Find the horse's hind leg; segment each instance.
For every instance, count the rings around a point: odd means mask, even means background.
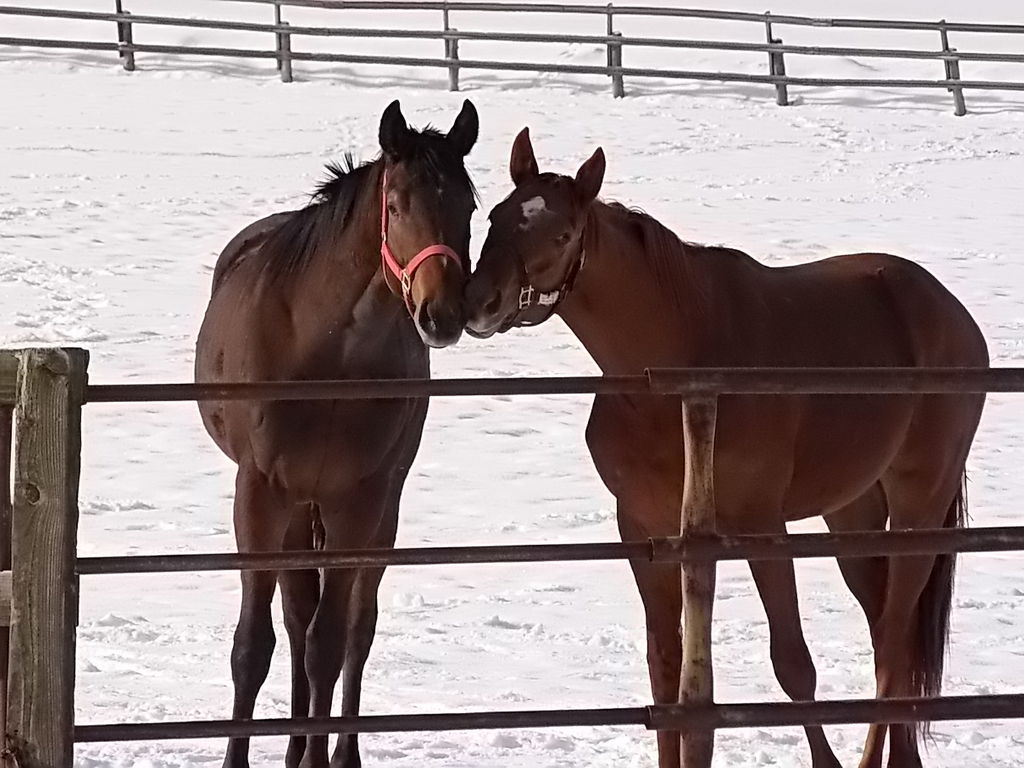
[[[251,719],[257,695],[267,676],[275,644],[271,607],[277,576],[276,572],[258,571],[241,571],[242,601],[231,654],[231,666],[234,689],[233,719]],[[251,466],[240,465],[236,479],[236,490],[234,504],[234,524],[238,552],[280,551],[289,518],[258,471]],[[245,738],[230,739],[224,762],[225,768],[248,768],[249,739]]]
[[[890,557],[884,608],[878,622],[875,640],[877,697],[883,698],[937,694],[940,688],[949,608],[953,583],[953,556],[906,555]],[[883,479],[889,506],[892,529],[955,527],[960,524],[962,465],[941,480],[922,467],[905,464],[889,471]],[[893,768],[917,768],[920,764],[915,727],[905,726],[891,733],[889,765]],[[882,739],[874,728],[869,734],[860,768],[880,768],[882,761]]]
[[[861,607],[867,620],[873,647],[884,605],[887,587],[888,559],[884,557],[863,557],[859,558],[836,558],[844,580]],[[825,521],[832,532],[883,531],[888,519],[888,507],[884,492],[880,483],[876,483],[863,495],[848,505],[826,516]],[[912,727],[902,724],[887,725],[881,724],[872,724],[868,735],[872,743],[883,744],[887,729],[892,741],[913,742]]]
[[[320,578],[317,569],[305,570],[282,570],[279,575],[285,626],[288,634],[291,654],[291,678],[292,682],[291,709],[292,717],[307,717],[309,710],[310,689],[305,667],[306,634],[317,606],[320,588]],[[284,549],[293,551],[312,549],[314,545],[313,534],[314,522],[311,505],[303,505],[294,509],[291,522],[285,536]],[[302,759],[306,744],[306,736],[292,736],[289,741],[285,762],[286,768],[296,768]]]
[[[795,701],[814,700],[816,685],[816,671],[802,631],[793,563],[789,560],[773,561],[751,561],[749,566],[766,612],[770,633],[770,655],[777,678],[786,694]],[[805,731],[810,749],[813,768],[842,768],[833,752],[820,726],[806,726]],[[745,528],[746,533],[785,533],[785,526],[780,517],[777,525],[760,526],[756,531]]]

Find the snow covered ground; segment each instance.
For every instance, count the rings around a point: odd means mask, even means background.
[[[689,240],[729,243],[776,265],[864,249],[888,250],[920,260],[946,282],[980,320],[997,365],[1020,365],[1024,350],[1021,244],[1024,240],[1024,95],[967,93],[971,116],[955,119],[947,92],[790,90],[802,103],[778,109],[769,87],[626,82],[632,97],[613,101],[603,79],[465,73],[463,95],[445,92],[442,71],[296,66],[297,83],[280,85],[271,64],[139,56],[140,71],[129,75],[109,55],[0,49],[0,345],[79,344],[91,349],[94,382],[187,380],[214,259],[231,235],[256,217],[301,203],[329,158],[373,154],[379,113],[396,96],[413,123],[451,124],[463,96],[472,98],[481,113],[481,141],[468,162],[487,209],[505,196],[510,139],[528,123],[543,167],[570,171],[600,143],[610,159],[604,196],[643,206]],[[639,705],[648,701],[641,608],[625,564],[392,568],[383,582],[381,627],[366,671],[365,713]],[[616,539],[612,500],[598,480],[583,443],[587,397],[436,400],[405,496],[400,545],[596,541]],[[228,716],[232,689],[227,661],[239,593],[235,574],[91,578],[83,582],[77,689],[80,723]],[[231,551],[232,467],[206,438],[193,405],[93,406],[86,412],[80,552],[86,554]],[[640,768],[655,765],[653,737],[638,728],[364,736],[364,758],[369,766]],[[975,555],[962,558],[946,691],[952,694],[1024,692],[1024,588],[1017,555]],[[821,698],[869,696],[874,686],[865,624],[830,561],[798,565],[806,633],[818,666]],[[719,701],[781,699],[770,668],[765,619],[744,566],[721,566],[714,638]],[[1024,447],[1021,397],[992,396],[970,463],[970,499],[976,525],[1019,525]],[[594,373],[595,367],[563,325],[553,322],[537,330],[464,344],[433,356],[437,376]],[[929,766],[1024,766],[1024,727],[1016,723],[937,724]],[[81,746],[76,764],[88,768],[209,766],[221,759],[222,741]],[[808,765],[800,729],[725,732],[719,735],[716,766]],[[973,4],[841,0],[828,13],[1020,22],[1012,0],[981,0]],[[936,64],[840,60],[815,64],[817,72],[935,73]],[[287,716],[287,663],[282,647],[258,707],[258,716]],[[764,71],[766,63],[745,55],[692,52],[678,64]],[[786,42],[897,43],[868,33],[784,32]],[[828,729],[844,765],[856,764],[864,728]],[[55,34],[54,22],[16,22],[0,16],[2,34]],[[255,740],[256,765],[281,765],[283,739]],[[1020,77],[1024,68],[964,64],[965,77]],[[196,32],[161,30],[136,39],[209,42]],[[553,54],[561,60],[603,61],[604,51],[567,48]],[[737,38],[739,28],[692,26],[687,33]],[[773,12],[822,12],[811,0],[792,0]],[[87,38],[95,28],[60,22],[61,35]],[[174,11],[206,15],[213,4],[189,0]],[[163,2],[136,0],[131,11],[168,10]],[[763,3],[737,0],[725,7],[763,11]],[[232,19],[269,12],[232,5]],[[485,218],[475,220],[474,243],[480,245]],[[99,0],[75,7],[108,10]]]

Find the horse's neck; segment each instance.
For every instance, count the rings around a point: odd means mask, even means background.
[[[362,345],[362,354],[373,355],[378,341],[382,349],[389,346],[392,334],[401,331],[402,314],[405,310],[400,299],[393,294],[385,281],[381,267],[379,213],[372,190],[363,190],[347,225],[341,232],[325,237],[304,270],[291,281],[288,300],[294,327],[316,329],[345,348]],[[318,345],[326,342],[312,334],[311,343]]]
[[[594,203],[585,235],[586,259],[573,289],[560,308],[559,313],[587,349],[605,374],[638,374],[646,367],[673,367],[691,365],[695,352],[695,328],[689,315],[696,306],[696,296],[691,307],[678,307],[663,288],[645,255],[639,252],[644,245],[625,215],[601,203]]]

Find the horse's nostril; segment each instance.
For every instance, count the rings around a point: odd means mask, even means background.
[[[487,314],[495,314],[500,309],[502,296],[500,292],[495,294],[494,298],[485,305],[484,309]]]
[[[442,305],[440,302],[433,301],[424,306],[424,312],[426,324],[432,332],[439,332],[453,326],[461,325],[459,308]]]

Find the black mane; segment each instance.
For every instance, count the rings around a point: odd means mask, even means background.
[[[268,236],[262,247],[264,271],[274,278],[287,276],[302,271],[323,245],[340,236],[360,212],[356,209],[361,190],[369,183],[379,188],[383,157],[357,164],[351,155],[346,153],[341,163],[326,164],[327,175],[315,188],[307,205],[294,213]],[[438,187],[445,178],[465,185],[476,199],[477,195],[462,158],[448,148],[444,134],[431,127],[420,131],[409,131],[400,160],[425,182]],[[379,217],[379,203],[372,196],[363,213]]]

